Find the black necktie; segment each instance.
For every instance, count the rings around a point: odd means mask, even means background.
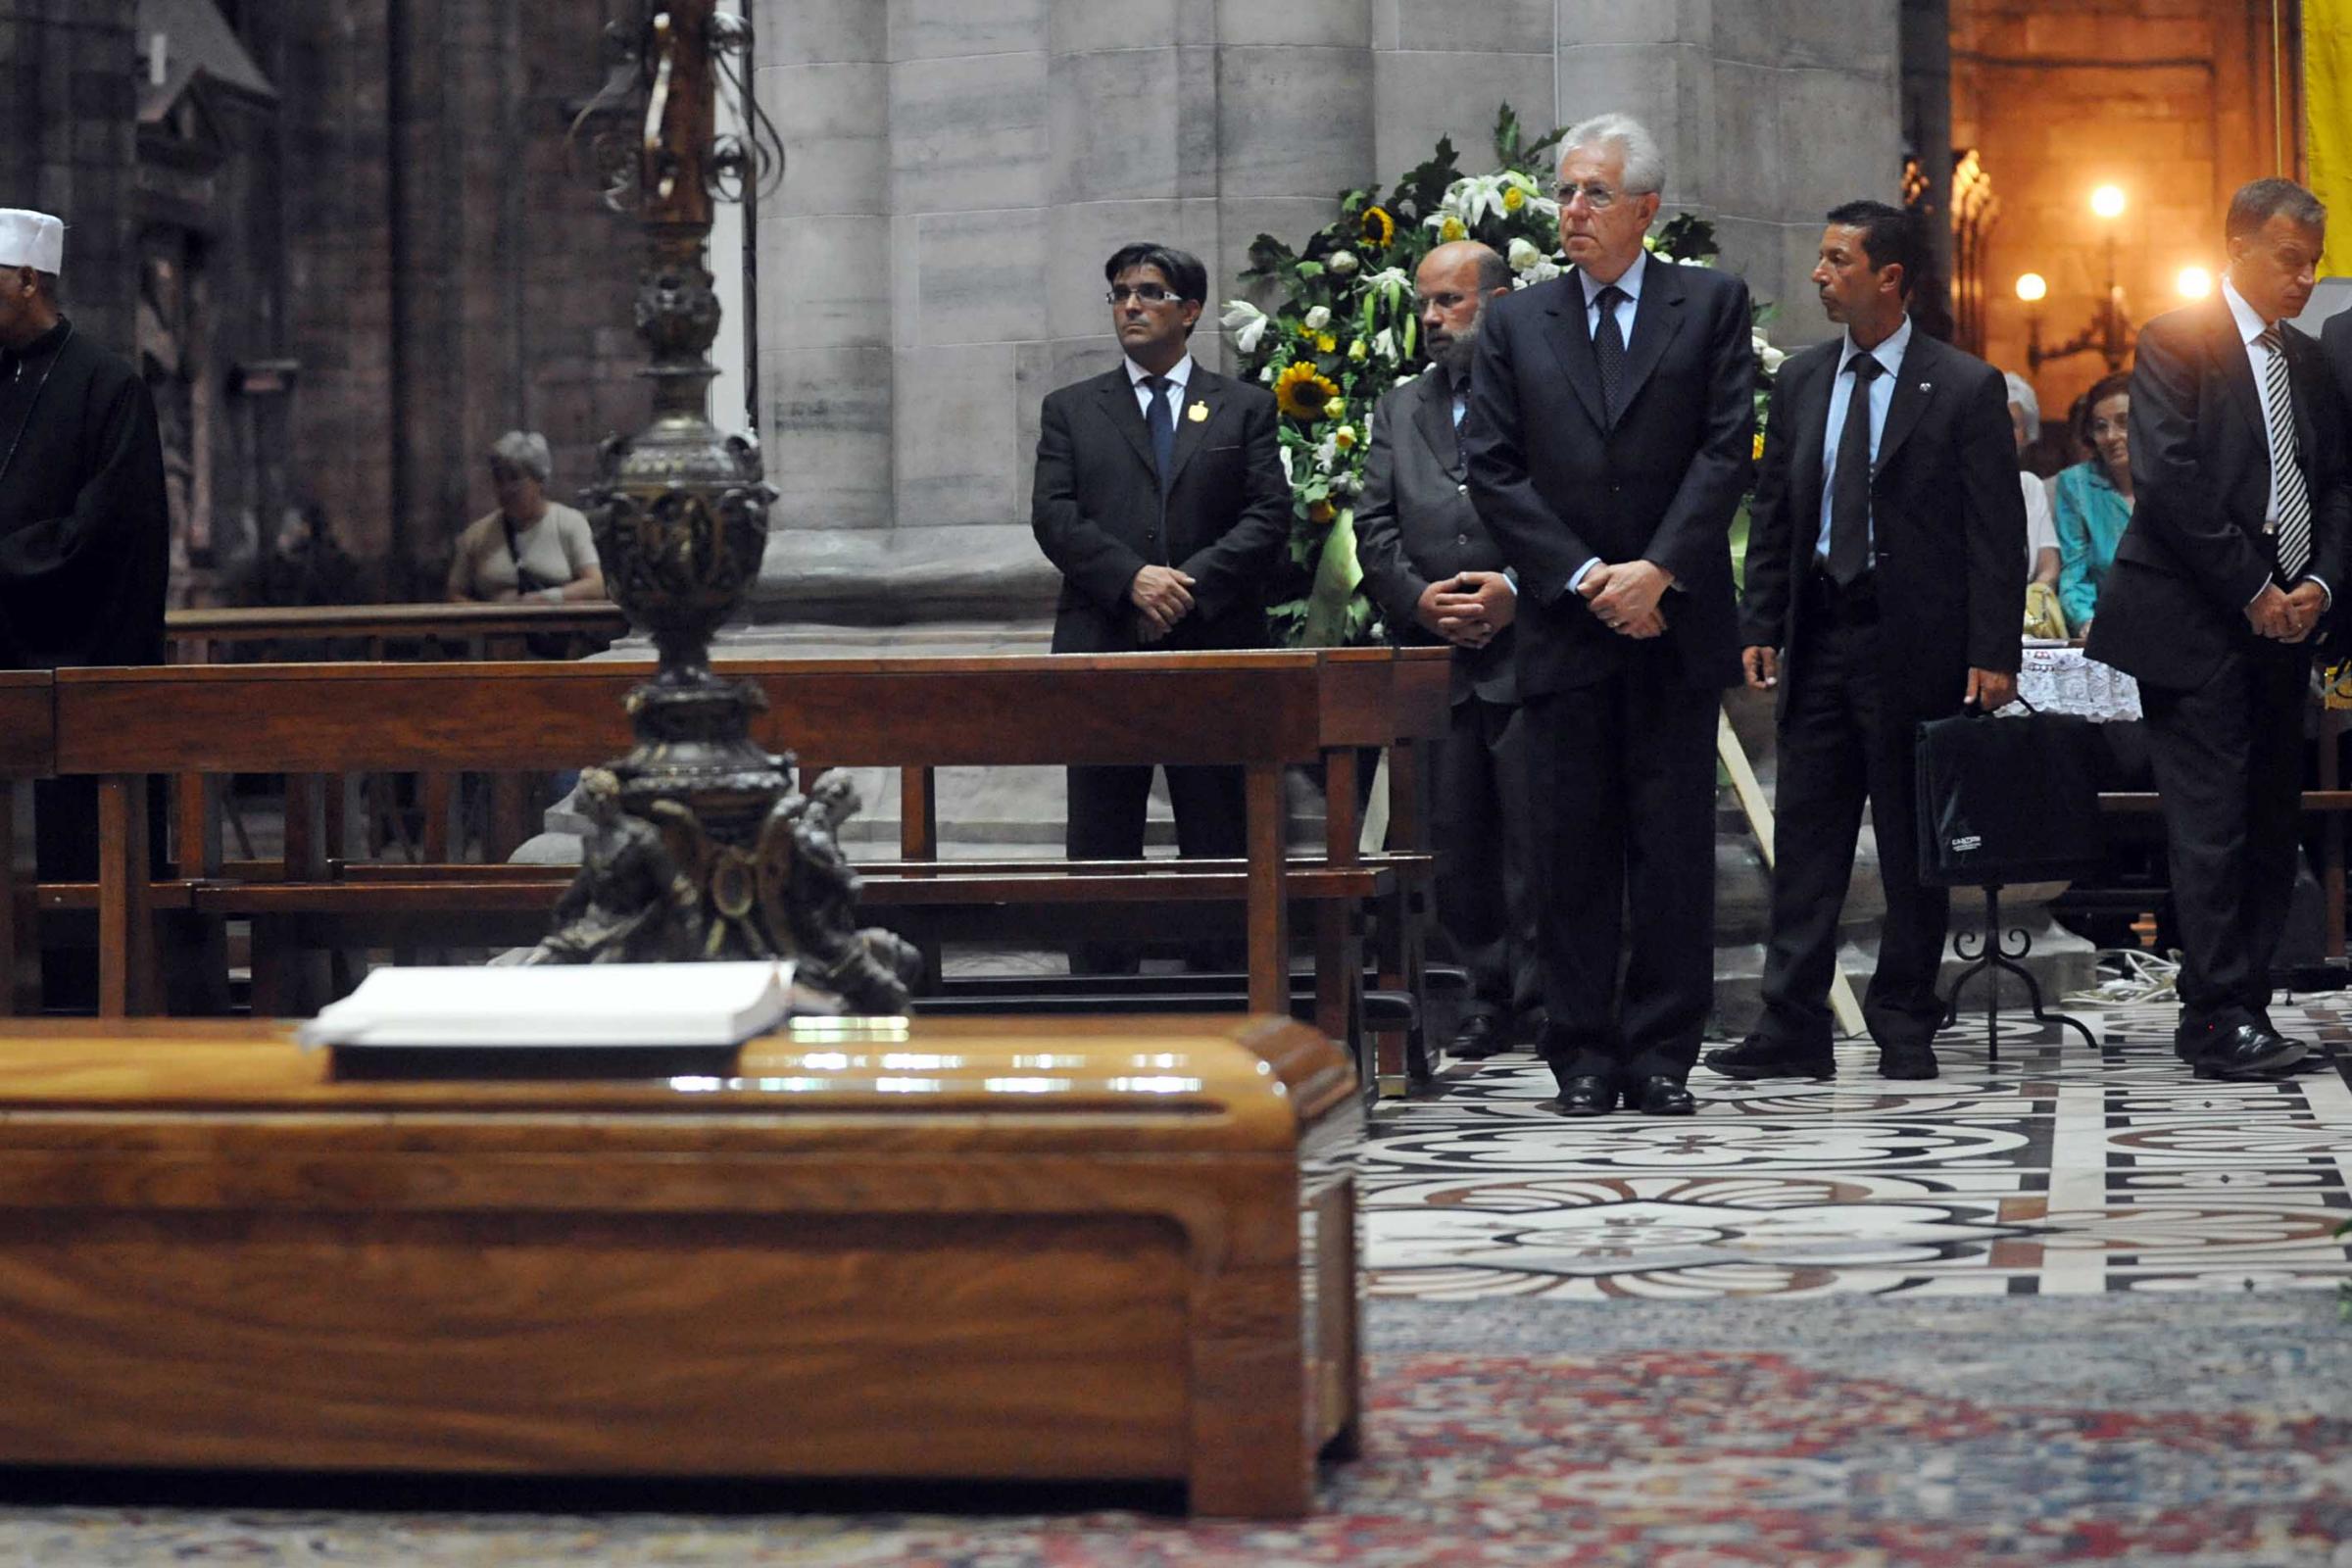
[[[1145,383],[1152,395],[1148,422],[1160,487],[1164,495],[1171,477],[1174,436],[1174,422],[1169,394],[1174,384],[1170,378],[1155,375],[1145,378]]]
[[[1631,297],[1612,284],[1601,288],[1593,299],[1598,314],[1593,342],[1607,421],[1613,427],[1620,413],[1626,345],[1617,318],[1618,303]]]
[[[1868,570],[1870,559],[1871,466],[1871,382],[1883,368],[1874,356],[1857,353],[1848,364],[1853,383],[1838,444],[1832,483],[1831,532],[1827,565],[1832,580],[1840,587],[1850,586]]]

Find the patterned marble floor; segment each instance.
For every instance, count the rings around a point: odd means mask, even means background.
[[[1943,1076],[1929,1084],[1881,1081],[1869,1044],[1841,1047],[1836,1082],[1730,1083],[1699,1067],[1690,1081],[1702,1103],[1696,1118],[1562,1120],[1544,1106],[1554,1091],[1548,1071],[1520,1053],[1448,1075],[1442,1096],[1405,1102],[1380,1117],[1365,1181],[1370,1290],[1377,1298],[1444,1300],[1522,1295],[1560,1298],[1884,1296],[2074,1295],[2132,1291],[2325,1289],[2352,1279],[2352,1249],[2332,1232],[2352,1214],[2352,1089],[2334,1069],[2256,1085],[2196,1082],[2170,1051],[2175,1009],[2169,1004],[2086,1012],[2103,1038],[2097,1050],[2019,1016],[2004,1019],[1998,1063],[1987,1065],[1982,1021],[1938,1040]],[[2352,1000],[2275,1006],[2280,1028],[2352,1054]]]

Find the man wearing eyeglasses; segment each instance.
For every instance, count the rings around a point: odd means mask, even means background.
[[[1528,724],[1538,877],[1540,964],[1548,1021],[1544,1049],[1559,1084],[1559,1113],[1593,1117],[1623,1105],[1649,1115],[1690,1115],[1695,1107],[1686,1084],[1712,1003],[1715,738],[1720,692],[1740,678],[1728,528],[1750,475],[1754,365],[1747,288],[1734,275],[1648,257],[1643,239],[1658,211],[1665,170],[1653,137],[1632,118],[1609,114],[1574,126],[1563,138],[1558,189],[1560,233],[1572,270],[1495,303],[1483,329],[1462,439],[1473,502],[1518,576],[1517,672]],[[1631,882],[1630,957],[1619,986],[1621,927]]]
[[[1278,455],[1275,401],[1264,389],[1210,372],[1190,356],[1189,341],[1206,301],[1207,272],[1198,258],[1166,246],[1140,242],[1119,248],[1104,265],[1111,328],[1124,357],[1116,368],[1051,393],[1044,401],[1033,495],[1033,528],[1042,550],[1062,574],[1052,646],[1055,653],[1225,650],[1264,646],[1262,587],[1287,537],[1292,496]],[[1151,767],[1074,766],[1068,769],[1067,852],[1075,859],[1141,858]],[[1165,772],[1182,856],[1240,858],[1246,853],[1242,778],[1238,767],[1168,767]],[[1132,947],[1096,944],[1071,952],[1074,972],[1133,972],[1141,955]]]

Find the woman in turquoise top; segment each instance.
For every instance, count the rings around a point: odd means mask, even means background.
[[[2069,627],[2077,639],[2085,635],[2094,615],[2099,588],[2113,564],[2117,546],[2131,518],[2132,500],[2128,442],[2130,376],[2116,373],[2098,382],[2084,398],[2085,439],[2093,454],[2087,461],[2061,471],[2056,478],[2053,520],[2062,558],[2058,596]]]

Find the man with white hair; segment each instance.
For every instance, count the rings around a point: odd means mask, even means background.
[[[1690,1115],[1695,1107],[1686,1083],[1712,1002],[1715,739],[1721,691],[1740,677],[1728,531],[1751,472],[1755,372],[1748,292],[1736,275],[1648,256],[1643,239],[1660,206],[1665,168],[1652,136],[1632,118],[1609,114],[1573,126],[1563,138],[1557,192],[1568,272],[1494,303],[1482,330],[1462,441],[1472,500],[1517,575],[1517,675],[1528,727],[1531,786],[1544,805],[1535,815],[1540,962],[1547,1022],[1544,1044],[1566,1116],[1605,1115],[1620,1103],[1649,1115]],[[1619,993],[1620,927],[1631,881],[1631,955]]]
[[[150,394],[131,365],[77,328],[62,312],[60,286],[65,233],[61,220],[38,212],[0,208],[0,668],[162,663],[170,522],[156,415]],[[94,780],[45,780],[36,787],[36,860],[43,881],[87,881],[96,877],[98,838]],[[94,954],[54,952],[44,956],[44,999],[52,1004],[77,1005],[95,997]]]

